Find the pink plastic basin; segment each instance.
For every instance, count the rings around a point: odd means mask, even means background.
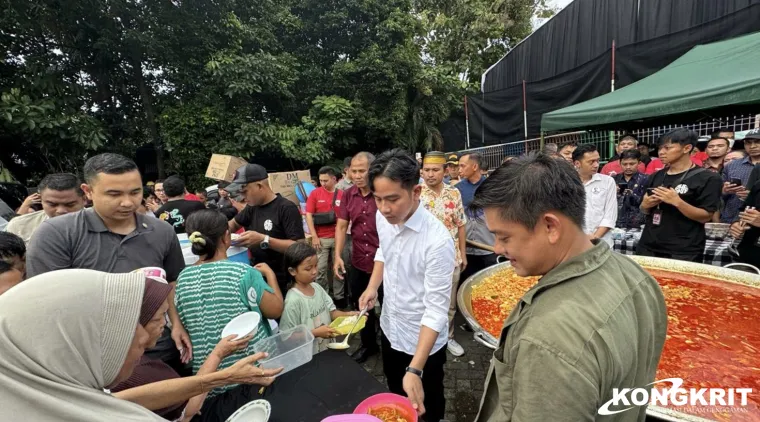
[[[375,408],[383,406],[392,406],[398,409],[402,416],[406,418],[410,422],[418,422],[418,417],[416,412],[408,398],[392,393],[380,393],[366,399],[359,404],[354,411],[354,414],[367,414],[371,408]]]
[[[331,416],[327,418],[322,420],[321,422],[382,422],[377,418],[370,415],[354,414],[350,414],[346,415],[339,415]]]

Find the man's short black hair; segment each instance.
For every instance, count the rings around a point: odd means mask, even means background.
[[[415,158],[410,155],[405,151],[397,148],[383,153],[374,160],[369,169],[368,178],[370,188],[374,191],[374,180],[378,177],[385,177],[395,182],[400,183],[403,188],[407,190],[411,190],[419,184],[420,174],[419,169],[419,165]]]
[[[343,161],[343,169],[351,168],[350,167],[352,159],[352,157],[345,157]]]
[[[178,176],[170,176],[165,180],[163,185],[166,196],[170,198],[175,197],[183,196],[185,191],[185,184],[183,180]]]
[[[86,183],[92,184],[99,173],[114,175],[118,175],[139,170],[134,161],[121,155],[113,153],[103,153],[90,158],[85,163],[83,171]]]
[[[217,189],[225,189],[232,183],[224,181],[223,181],[219,181],[217,185]]]
[[[560,146],[559,144],[558,152],[562,151],[564,148],[569,147],[577,147],[577,143],[573,141],[569,141],[564,143],[563,142]]]
[[[467,152],[462,154],[460,158],[460,162],[463,157],[468,157],[468,160],[473,161],[477,164],[478,168],[483,168],[483,166],[484,162],[483,157],[480,153],[476,152]]]
[[[38,192],[42,193],[43,190],[48,189],[59,191],[63,191],[74,190],[78,196],[83,196],[84,194],[81,188],[81,182],[76,175],[69,173],[57,173],[53,174],[50,174],[44,177],[38,186]]]
[[[679,144],[684,147],[687,145],[691,145],[692,149],[696,147],[698,139],[697,133],[691,130],[684,128],[679,128],[665,134],[661,137],[659,142],[658,147],[661,147],[665,144],[671,143],[674,144]]]
[[[336,177],[337,173],[334,168],[333,168],[329,166],[323,166],[323,167],[319,169],[318,174],[321,175],[328,175],[332,177]]]
[[[706,146],[710,144],[709,143],[716,140],[723,141],[725,142],[727,147],[730,147],[731,145],[729,139],[723,137],[715,136],[717,137],[712,137],[707,141]]]
[[[710,137],[712,139],[716,139],[721,138],[721,133],[734,133],[734,130],[730,128],[724,127],[720,128],[715,130],[716,131],[711,132]]]
[[[573,162],[582,160],[583,156],[587,153],[598,152],[597,148],[595,144],[582,144],[575,149],[572,154],[572,158]]]
[[[618,138],[617,144],[619,144],[624,140],[629,139],[633,139],[636,144],[638,145],[638,139],[634,134],[628,133],[626,133],[624,134]]]
[[[18,236],[10,232],[0,231],[0,274],[15,268],[18,263],[25,261],[26,247],[24,241]]]
[[[583,228],[585,211],[585,190],[577,171],[565,161],[556,159],[542,152],[533,152],[505,163],[493,172],[476,191],[469,209],[477,211],[489,208],[498,208],[504,220],[521,224],[532,231],[542,214],[552,211],[561,212],[579,227]]]
[[[635,150],[629,150],[623,151],[620,155],[620,161],[627,159],[630,159],[641,160],[641,153],[637,150],[633,149]]]

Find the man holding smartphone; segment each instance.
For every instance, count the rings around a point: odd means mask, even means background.
[[[752,186],[748,186],[749,177],[755,165],[760,164],[760,129],[754,129],[747,133],[744,138],[744,146],[747,156],[741,159],[734,160],[724,166],[722,177],[724,182],[722,192],[725,203],[725,207],[721,213],[721,222],[726,223],[731,223],[735,221],[744,201],[747,197]]]
[[[637,255],[661,257],[701,263],[706,241],[704,225],[711,220],[713,213],[719,209],[720,203],[721,180],[718,175],[695,165],[691,160],[691,151],[696,147],[697,133],[683,128],[679,128],[663,136],[660,141],[660,155],[668,166],[652,175],[646,183],[647,192],[642,201],[640,209],[646,216],[646,224],[637,248]]]
[[[621,153],[620,158],[621,173],[614,176],[615,181],[618,187],[617,195],[618,205],[618,219],[615,227],[627,229],[638,228],[643,224],[644,219],[639,209],[641,202],[645,192],[645,187],[647,180],[647,176],[639,172],[640,156],[642,155],[636,150],[626,150]]]

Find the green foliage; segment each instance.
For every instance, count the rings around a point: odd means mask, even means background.
[[[421,41],[424,51],[432,63],[451,66],[454,71],[461,75],[475,87],[479,86],[481,74],[505,54],[532,31],[531,17],[548,18],[557,12],[543,0],[414,0],[416,12],[427,30]]]
[[[0,22],[0,45],[7,53],[0,63],[0,134],[2,166],[29,182],[50,171],[75,171],[89,155],[108,150],[134,156],[137,150],[151,144],[158,153],[157,163],[147,163],[151,172],[181,173],[192,184],[208,183],[202,176],[211,153],[223,153],[257,160],[273,170],[309,167],[335,161],[360,149],[378,151],[397,145],[413,151],[443,148],[438,126],[461,104],[465,90],[476,88],[480,73],[529,32],[531,16],[546,12],[544,0],[361,0],[264,0],[255,2],[239,0],[193,0],[149,2],[126,0],[70,2],[64,7],[56,0],[7,0]]]

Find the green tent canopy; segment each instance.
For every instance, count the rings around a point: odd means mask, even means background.
[[[643,79],[614,92],[542,115],[542,131],[553,131],[586,128],[608,124],[676,114],[731,105],[750,104],[760,102],[760,32],[718,42],[697,46],[661,70]]]

